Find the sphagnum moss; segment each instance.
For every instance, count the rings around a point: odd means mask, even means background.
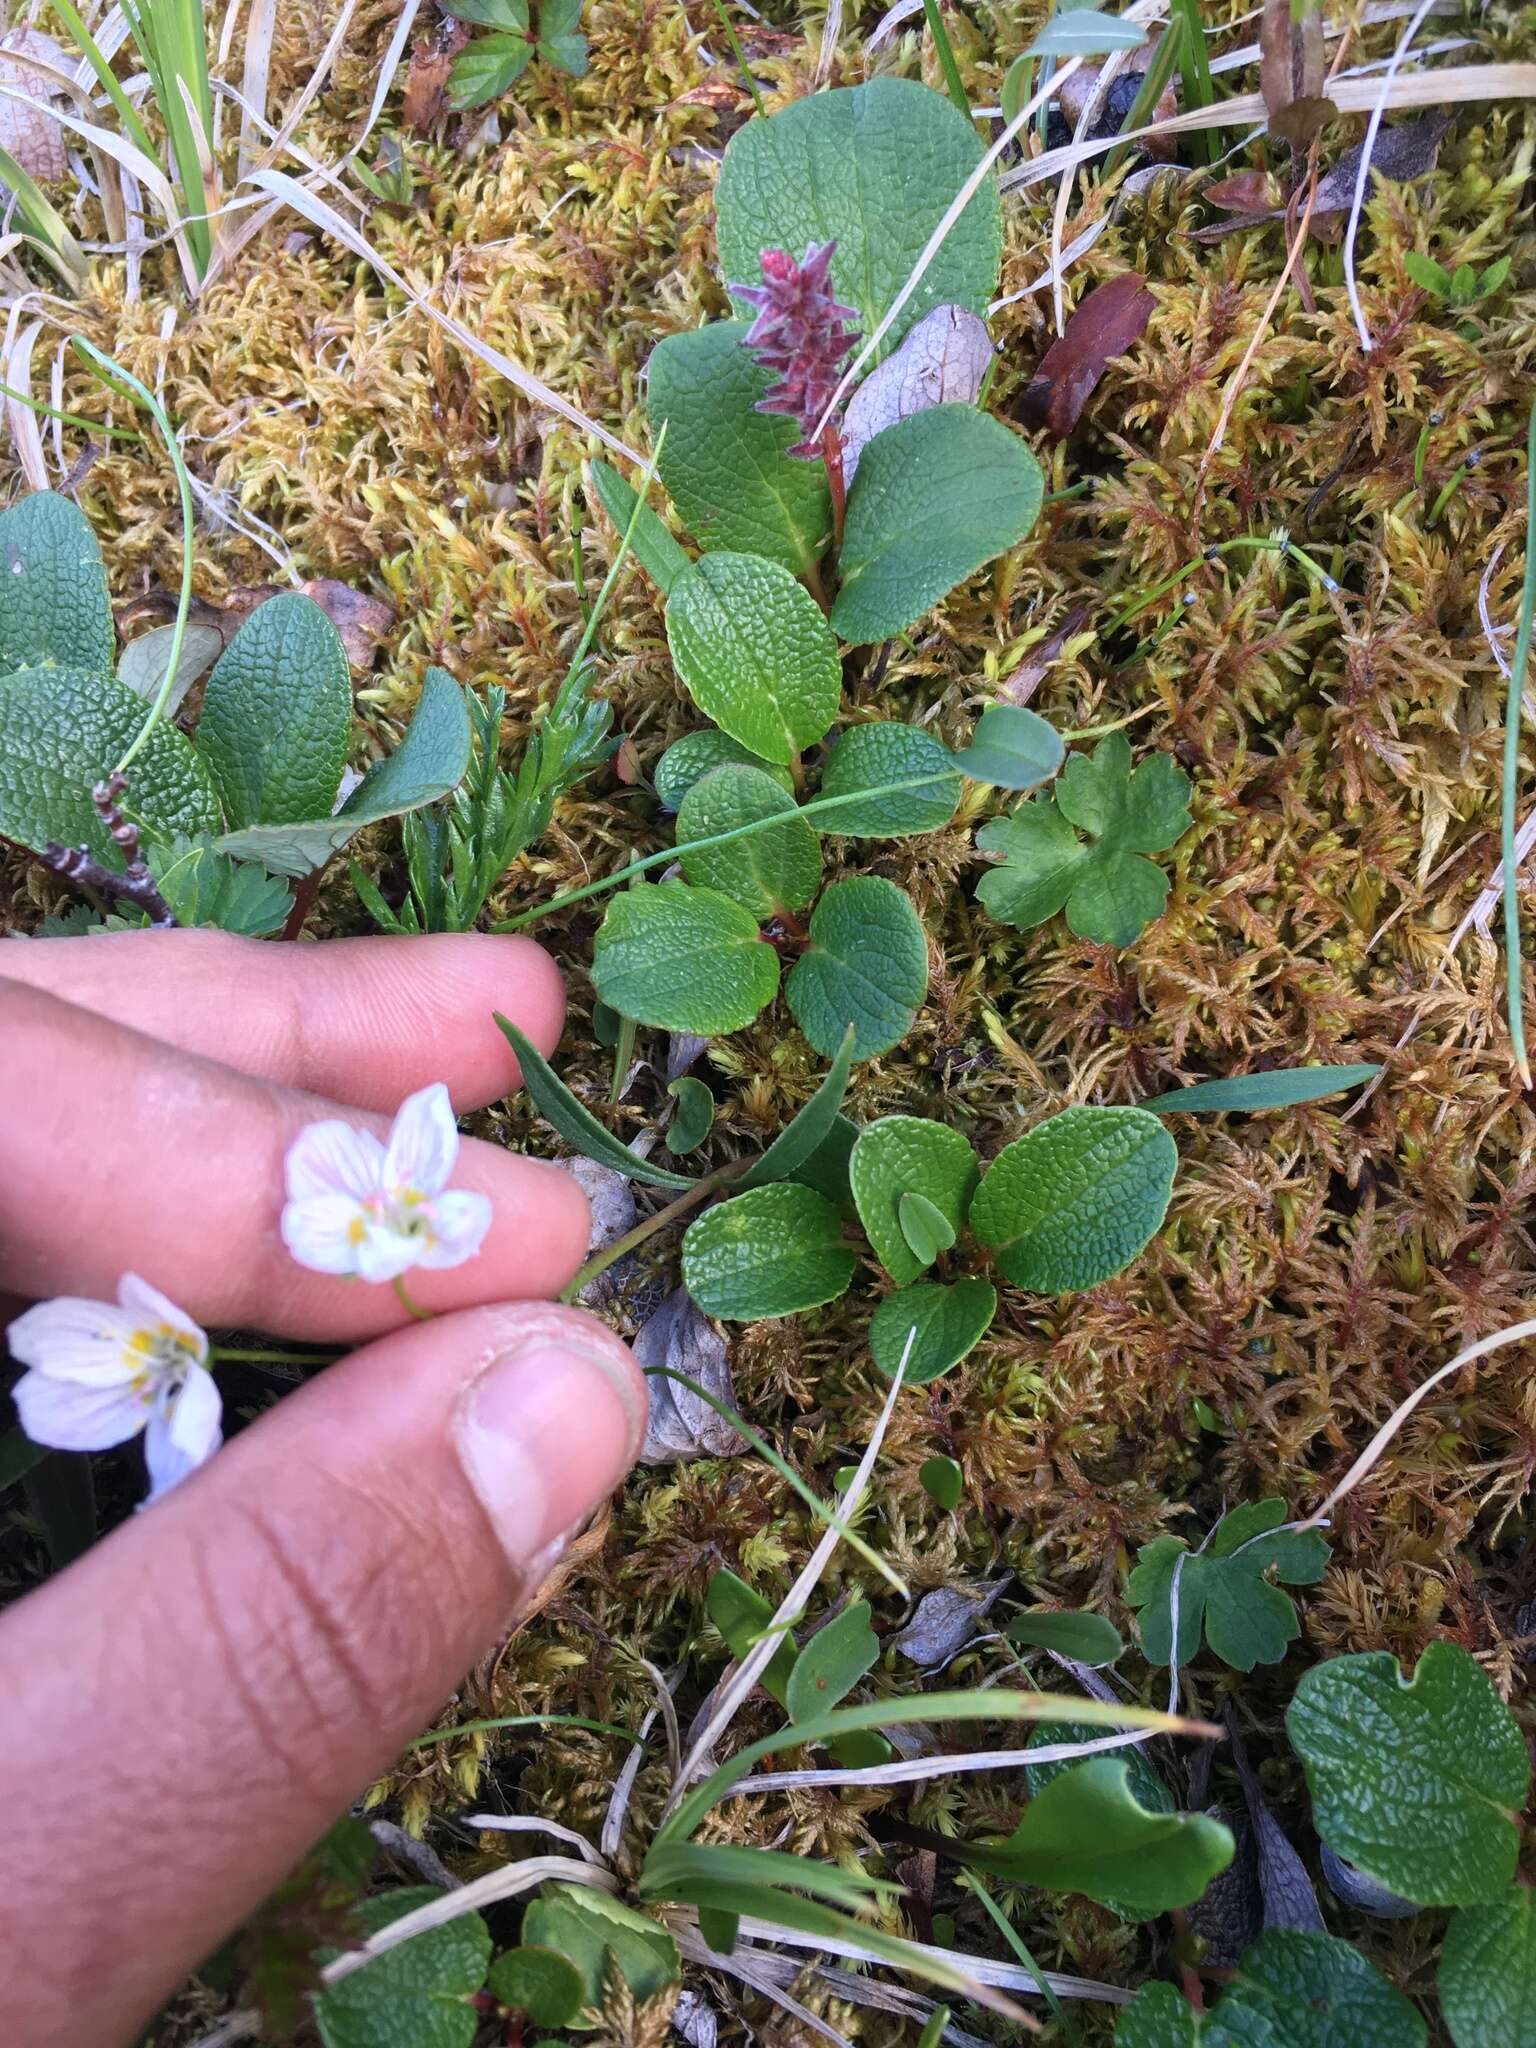
[[[1122,1102],[1237,1065],[1391,1056],[1390,1082],[1349,1118],[1333,1102],[1270,1119],[1177,1123],[1182,1165],[1169,1225],[1129,1274],[1074,1300],[1015,1307],[964,1366],[897,1410],[878,1490],[915,1583],[1013,1573],[1030,1597],[1117,1607],[1126,1564],[1164,1526],[1206,1528],[1228,1503],[1273,1492],[1299,1507],[1448,1349],[1524,1314],[1536,1266],[1526,1208],[1536,1184],[1536,1119],[1512,1090],[1492,944],[1471,935],[1426,1002],[1450,929],[1497,861],[1498,670],[1478,620],[1478,579],[1497,550],[1489,612],[1508,622],[1517,589],[1535,241],[1523,202],[1533,143],[1528,114],[1491,105],[1458,115],[1432,181],[1370,198],[1360,277],[1378,348],[1361,357],[1332,249],[1312,248],[1313,307],[1287,294],[1199,490],[1221,400],[1283,257],[1280,225],[1203,247],[1171,186],[1118,217],[1068,275],[1073,297],[1130,267],[1150,277],[1158,308],[1139,347],[1111,366],[1050,489],[1095,472],[1095,492],[1049,509],[1026,544],[980,574],[852,697],[865,713],[927,718],[952,735],[1077,604],[1091,626],[1213,540],[1290,529],[1343,586],[1332,598],[1273,553],[1206,566],[1136,620],[1135,634],[1056,662],[1030,700],[1064,729],[1136,717],[1132,736],[1171,747],[1194,781],[1197,828],[1176,851],[1170,909],[1123,955],[1074,941],[1059,920],[1023,935],[991,925],[968,899],[968,829],[883,848],[875,866],[912,892],[932,938],[933,993],[904,1044],[856,1071],[850,1113],[944,1115],[990,1155],[1027,1121],[1085,1095]],[[581,626],[569,542],[583,451],[338,250],[280,222],[162,339],[169,259],[136,306],[102,262],[77,324],[162,393],[212,502],[274,528],[299,575],[345,577],[388,596],[401,622],[364,714],[398,720],[428,659],[508,688],[510,747],[559,676]],[[593,67],[582,83],[530,77],[496,113],[503,140],[415,150],[421,204],[400,219],[376,210],[367,232],[412,281],[640,447],[640,366],[657,339],[726,310],[712,266],[711,184],[725,116],[686,96],[706,72],[682,8],[599,3],[588,10]],[[1242,1683],[1241,1712],[1272,1737],[1302,1658],[1384,1644],[1409,1661],[1438,1633],[1472,1649],[1518,1701],[1536,1398],[1518,1352],[1494,1358],[1414,1416],[1382,1468],[1339,1512],[1331,1573],[1304,1601],[1302,1646]],[[772,1471],[750,1459],[639,1474],[616,1506],[603,1555],[464,1689],[464,1718],[551,1708],[636,1725],[651,1697],[622,1644],[665,1664],[701,1637],[704,1585],[721,1563],[767,1584],[805,1554],[806,1518]],[[821,1487],[866,1436],[877,1393],[849,1303],[741,1334],[733,1356],[741,1403]],[[614,1757],[600,1737],[558,1729],[532,1749],[479,1735],[416,1754],[380,1789],[413,1827],[458,1808],[494,1768],[528,1806],[589,1826],[601,1815]],[[178,560],[173,479],[148,452],[112,445],[79,486],[123,601],[174,583]],[[647,763],[693,722],[668,662],[655,592],[636,573],[604,627],[602,685]],[[775,1011],[708,1056],[730,1085],[700,1166],[752,1145],[813,1088],[818,1064]],[[492,903],[507,914],[614,865],[643,843],[630,797],[606,784],[573,799]],[[721,1809],[722,1837],[833,1857],[888,1806],[811,1792]],[[318,160],[340,158],[361,124],[394,7],[359,9],[334,81],[299,132]],[[1452,244],[1513,271],[1468,338],[1406,279],[1404,251]],[[1040,1961],[1124,1980],[1137,1941],[1081,1902],[1029,1927]],[[980,1777],[921,1789],[910,1816],[968,1834],[1010,1826],[1017,1800]],[[265,555],[211,516],[199,538],[198,589],[211,599],[273,573]],[[1045,295],[1000,312],[996,407],[1009,410],[1045,341]],[[1037,275],[1053,187],[1009,199],[1003,292]],[[13,857],[0,868],[0,920],[25,931],[58,896],[51,878]],[[280,9],[274,101],[304,78],[330,23]],[[579,1027],[594,918],[578,907],[541,933],[571,973]],[[771,92],[810,89],[819,25],[753,66]],[[969,1513],[943,1518],[918,1485],[917,1466],[941,1449],[964,1467]],[[338,879],[321,890],[313,931],[357,929],[356,902]],[[484,1120],[506,1143],[546,1145],[521,1099]],[[573,1028],[565,1069],[596,1100],[602,1054]],[[959,36],[979,100],[996,94],[992,54]],[[1378,1955],[1414,1979],[1415,1936],[1383,1929]],[[864,76],[860,26],[849,23],[833,82]],[[1427,510],[1475,446],[1483,453],[1430,529]],[[613,1114],[627,1136],[655,1113],[643,1088]],[[1227,1681],[1201,1672],[1190,1703],[1219,1710]],[[588,565],[605,563],[613,533],[587,514]],[[916,69],[910,36],[881,52],[881,70]],[[1414,454],[1429,411],[1440,413],[1415,490]],[[382,873],[395,859],[387,830],[363,843]],[[655,1817],[661,1786],[644,1771],[636,1811]],[[861,2013],[846,2024],[879,2041],[892,2023]]]

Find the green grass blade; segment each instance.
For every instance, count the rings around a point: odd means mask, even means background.
[[[1379,1063],[1352,1064],[1281,1069],[1191,1084],[1146,1099],[1136,1106],[1165,1115],[1188,1112],[1250,1112],[1301,1105],[1366,1083],[1384,1071]]]

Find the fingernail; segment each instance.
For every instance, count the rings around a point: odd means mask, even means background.
[[[497,1358],[467,1389],[456,1416],[455,1435],[459,1459],[514,1569],[524,1578],[544,1570],[630,1467],[643,1429],[632,1382],[621,1363],[594,1347],[541,1333]]]

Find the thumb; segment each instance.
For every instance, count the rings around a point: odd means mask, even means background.
[[[0,1975],[0,2039],[29,2045],[129,2041],[162,2000],[281,1879],[327,1826],[430,1720],[467,1669],[504,1632],[563,1546],[629,1468],[643,1435],[646,1393],[628,1350],[595,1320],[572,1308],[527,1302],[461,1312],[389,1335],[315,1378],[168,1495],[0,1620],[0,1778],[9,1883]]]

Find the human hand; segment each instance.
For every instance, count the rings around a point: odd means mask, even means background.
[[[0,1783],[5,1787],[5,1899],[0,1918],[0,2039],[19,2048],[126,2041],[417,1732],[536,1589],[558,1550],[625,1473],[644,1435],[644,1385],[623,1344],[582,1312],[549,1304],[585,1256],[588,1208],[572,1177],[548,1165],[465,1139],[452,1179],[491,1198],[492,1221],[478,1256],[447,1271],[414,1270],[410,1292],[435,1319],[412,1324],[392,1289],[304,1270],[280,1239],[284,1154],[301,1128],[327,1115],[383,1134],[403,1097],[440,1078],[460,1111],[498,1100],[519,1078],[490,1012],[501,1008],[547,1053],[560,1035],[564,1000],[555,967],[530,941],[469,936],[278,946],[196,931],[0,944],[0,1288],[32,1301],[67,1294],[113,1302],[122,1273],[138,1272],[204,1325],[364,1347],[312,1379],[166,1495],[0,1619]]]

